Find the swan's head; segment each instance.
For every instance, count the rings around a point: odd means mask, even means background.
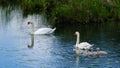
[[[80,33],[77,31],[76,30],[75,35],[78,35]]]
[[[31,22],[30,20],[28,23],[29,26],[29,24],[33,24],[32,20]]]

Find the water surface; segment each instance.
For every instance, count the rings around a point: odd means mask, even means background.
[[[26,24],[30,20],[32,20],[34,22],[35,26],[35,30],[39,28],[46,27],[51,27],[50,25],[46,24],[47,20],[46,19],[43,15],[38,15],[32,14],[34,15],[28,15],[27,17],[23,17],[22,15],[22,11],[18,9],[17,10],[7,11],[10,9],[1,9],[0,12],[0,68],[119,68],[120,66],[120,24],[118,23],[108,23],[96,25],[85,25],[87,26],[82,25],[74,27],[70,27],[66,25],[65,24],[66,28],[58,28],[56,32],[54,34],[50,35],[39,35],[32,37],[29,33],[31,29],[31,26]],[[76,56],[74,52],[73,51],[73,44],[74,46],[76,41],[76,37],[74,34],[75,31],[79,31],[80,33],[80,38],[81,42],[84,41],[86,41],[92,44],[94,44],[94,48],[99,47],[100,49],[105,51],[109,53],[108,54],[107,56],[97,58],[83,57],[76,58]],[[31,41],[32,39],[30,38],[34,38],[34,45],[30,48],[28,48],[28,44],[29,46],[32,42]]]

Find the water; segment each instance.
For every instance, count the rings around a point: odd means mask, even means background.
[[[50,27],[50,25],[46,24],[47,21],[45,17],[41,15],[28,15],[27,17],[23,17],[22,15],[22,11],[18,9],[16,10],[8,11],[9,7],[8,9],[0,9],[0,68],[120,68],[120,23],[109,23],[97,25],[85,25],[87,26],[82,25],[74,27],[70,27],[66,25],[65,26],[67,27],[63,28],[57,28],[57,31],[52,35],[43,35],[31,36],[29,33],[31,29],[31,26],[27,25],[27,23],[30,19],[31,20],[34,22],[35,26],[35,30],[42,27]],[[74,34],[75,31],[79,31],[81,36],[80,36],[81,41],[86,41],[92,44],[94,44],[94,48],[99,47],[100,49],[105,51],[108,52],[108,55],[103,57],[94,58],[86,57],[76,57],[75,53],[73,51],[73,44],[74,46],[76,41],[76,37]],[[30,45],[31,45],[33,41],[33,43],[35,44],[30,47],[27,46]]]

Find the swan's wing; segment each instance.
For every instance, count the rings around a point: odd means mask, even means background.
[[[107,52],[103,51],[99,51],[99,53],[103,54],[107,54]]]
[[[83,42],[78,45],[77,46],[81,49],[90,49],[93,45],[90,44],[86,42]]]
[[[86,45],[80,44],[76,45],[76,46],[81,49],[85,49],[86,47]]]
[[[35,34],[51,34],[49,33],[53,30],[50,28],[42,28],[38,29],[38,30],[33,33]]]
[[[82,43],[88,47],[92,47],[94,45],[91,45],[91,44],[87,42],[84,42]]]

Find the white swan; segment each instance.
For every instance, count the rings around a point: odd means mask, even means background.
[[[40,28],[36,31],[34,33],[34,23],[31,21],[30,21],[27,23],[32,25],[32,30],[31,34],[49,34],[53,33],[56,29],[55,27],[54,29],[48,28]]]
[[[83,42],[79,43],[80,41],[79,37],[80,37],[79,31],[78,33],[76,30],[75,34],[77,35],[77,39],[75,47],[76,47],[80,49],[89,49],[94,45],[92,45],[87,42]]]

